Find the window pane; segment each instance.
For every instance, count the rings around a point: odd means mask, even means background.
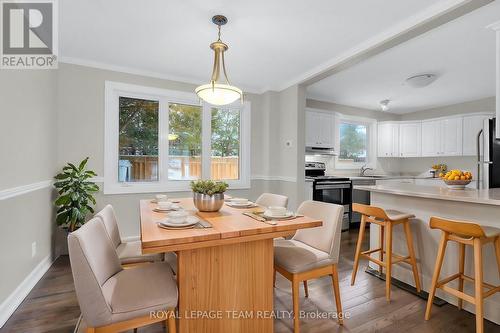
[[[340,148],[339,163],[366,163],[367,159],[367,126],[362,124],[344,123],[341,122],[340,127]]]
[[[235,109],[213,108],[211,124],[212,129],[211,144],[212,148],[211,161],[211,178],[219,180],[235,180],[239,179],[240,141],[240,111]]]
[[[159,102],[157,101],[125,97],[119,97],[119,149],[118,182],[133,182],[158,181],[158,124]]]
[[[169,154],[168,177],[171,180],[188,180],[201,178],[202,125],[202,108],[198,106],[171,103],[169,106],[169,133],[168,137],[169,143]]]

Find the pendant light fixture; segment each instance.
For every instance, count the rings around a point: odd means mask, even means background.
[[[228,45],[221,41],[221,26],[226,24],[228,20],[224,15],[217,15],[212,18],[212,22],[218,26],[218,40],[210,44],[210,48],[214,51],[214,62],[212,75],[210,83],[200,86],[195,89],[196,94],[203,100],[214,105],[226,105],[234,102],[239,98],[243,101],[243,91],[236,87],[229,84],[226,71],[224,57],[224,52],[228,50]],[[219,82],[220,77],[221,67],[224,75],[225,83]]]

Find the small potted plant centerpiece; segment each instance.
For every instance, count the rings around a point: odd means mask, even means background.
[[[228,189],[228,184],[224,182],[209,180],[197,180],[191,182],[191,188],[193,192],[193,199],[195,207],[200,211],[205,212],[215,212],[220,210],[224,203],[224,192]]]
[[[85,169],[89,158],[88,157],[79,163],[78,167],[71,163],[67,163],[67,165],[63,167],[62,172],[55,176],[56,181],[54,185],[58,192],[58,197],[54,203],[58,208],[56,214],[56,224],[70,232],[77,229],[86,222],[86,218],[89,213],[94,213],[92,206],[96,204],[93,194],[99,191],[99,187],[89,179],[98,175],[94,171]]]

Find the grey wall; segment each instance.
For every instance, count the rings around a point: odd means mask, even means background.
[[[55,171],[56,142],[55,111],[55,72],[50,70],[2,70],[0,74],[0,149],[1,153],[0,191],[52,179]],[[52,202],[53,190],[47,187],[7,199],[0,199],[0,265],[2,272],[0,287],[0,305],[43,259],[52,256],[53,248],[52,243],[54,224]],[[37,245],[37,254],[32,258],[31,248],[34,241]]]
[[[307,108],[312,108],[337,112],[346,115],[370,118],[375,119],[379,121],[398,120],[400,116],[390,113],[365,109],[343,105],[329,102],[321,101],[311,99],[307,99],[306,104]]]

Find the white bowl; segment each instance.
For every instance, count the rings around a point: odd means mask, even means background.
[[[183,223],[186,219],[189,214],[185,211],[174,211],[167,214],[168,217],[170,222],[175,223]]]
[[[173,204],[172,202],[168,201],[159,201],[158,203],[158,207],[163,210],[167,210],[172,208]]]
[[[158,203],[161,202],[167,201],[168,198],[167,195],[163,194],[159,194],[155,196],[156,200]]]
[[[269,215],[278,216],[285,216],[287,212],[287,210],[285,207],[277,206],[271,206],[266,210],[271,214]]]
[[[235,204],[240,205],[248,204],[249,200],[244,198],[232,198],[230,201]]]

